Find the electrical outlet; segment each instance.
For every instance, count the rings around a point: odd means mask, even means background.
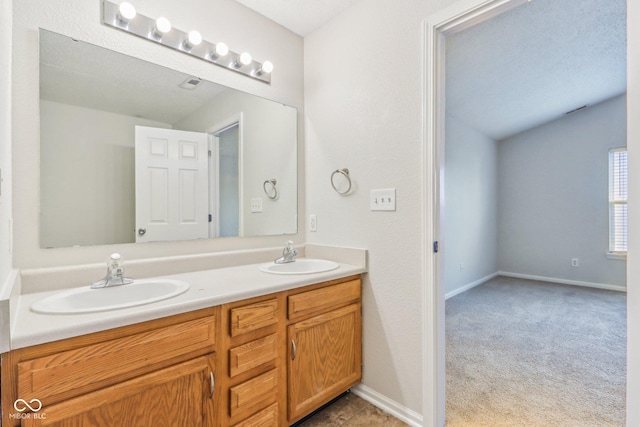
[[[577,258],[572,258],[571,261],[571,266],[574,267],[579,267],[579,259]]]
[[[459,266],[459,271],[462,272],[465,270],[464,264],[461,262]]]
[[[315,232],[317,231],[317,217],[315,214],[311,214],[313,215],[310,215],[309,228],[310,231]]]
[[[370,211],[396,211],[396,188],[390,189],[379,189],[370,191]]]
[[[251,201],[251,212],[254,213],[261,213],[262,211],[262,198],[252,198]]]

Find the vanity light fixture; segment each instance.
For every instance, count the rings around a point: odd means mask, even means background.
[[[238,53],[230,51],[225,43],[219,42],[214,44],[203,39],[201,34],[194,30],[188,33],[172,27],[170,21],[164,17],[153,19],[137,13],[135,8],[130,2],[124,2],[117,4],[107,0],[103,0],[103,24],[155,42],[184,53],[226,68],[267,83],[271,83],[271,73],[274,65],[268,60],[263,63],[253,60],[252,56],[247,52]]]

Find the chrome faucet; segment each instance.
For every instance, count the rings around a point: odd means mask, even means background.
[[[113,252],[107,260],[107,273],[105,277],[93,283],[90,287],[95,289],[123,285],[133,283],[133,279],[124,276],[124,270],[122,266],[123,261],[121,255]]]
[[[295,262],[295,258],[299,252],[293,247],[293,242],[289,240],[286,245],[282,252],[282,256],[274,261],[274,263],[279,264]]]

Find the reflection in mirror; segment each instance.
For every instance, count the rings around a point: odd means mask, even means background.
[[[297,233],[297,113],[294,108],[216,84],[132,57],[40,29],[40,80],[41,190],[40,243],[43,248],[156,241],[201,239],[218,237],[293,234]],[[279,196],[273,200],[265,193],[263,182],[276,178]]]

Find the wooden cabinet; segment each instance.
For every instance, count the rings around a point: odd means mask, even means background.
[[[297,319],[304,318],[288,326],[287,336],[290,347],[287,365],[288,375],[288,421],[292,424],[356,384],[361,380],[361,314],[360,279],[289,296],[289,317]]]
[[[81,426],[214,425],[214,403],[212,393],[215,376],[216,320],[219,316],[219,308],[215,307],[171,317],[22,349],[2,355],[2,426]],[[41,408],[36,412],[20,412],[13,407],[18,398],[26,402],[38,401]]]
[[[361,284],[359,275],[245,300],[206,309],[69,339],[16,350],[3,354],[1,360],[2,426],[129,426],[280,427],[294,423],[359,382],[361,378]],[[17,398],[27,402],[37,399],[43,408],[36,413],[13,411]]]
[[[219,424],[223,427],[275,427],[286,426],[294,423],[361,381],[361,281],[359,275],[287,291],[224,305],[221,314],[221,346],[219,364],[221,391],[217,403],[222,412]]]
[[[71,426],[78,427],[130,426],[187,426],[200,427],[213,425],[214,417],[213,406],[211,402],[211,386],[210,377],[214,370],[213,362],[215,358],[212,355],[201,357],[90,393],[49,406],[44,409],[45,418],[26,418],[22,425],[26,427],[46,426],[57,427]]]

